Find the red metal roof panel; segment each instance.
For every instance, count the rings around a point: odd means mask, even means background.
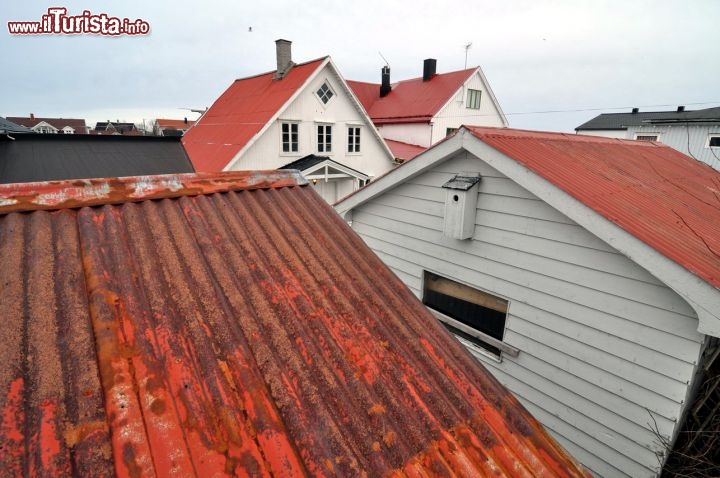
[[[206,476],[244,475],[263,476],[475,476],[497,474],[512,476],[583,476],[584,470],[558,446],[522,406],[460,345],[311,188],[301,186],[294,172],[278,172],[258,187],[261,174],[185,177],[169,197],[156,197],[174,178],[139,178],[93,183],[99,192],[78,191],[76,183],[53,184],[60,197],[80,196],[52,211],[38,209],[37,201],[26,202],[24,210],[0,214],[0,308],[3,312],[0,346],[0,468],[11,474],[152,476],[163,475]],[[12,203],[14,189],[0,185],[0,195]],[[110,198],[107,204],[88,202],[88,196]],[[143,200],[137,186],[144,183],[151,199]]]
[[[373,122],[377,124],[392,123],[427,122],[450,100],[452,96],[473,73],[477,71],[477,67],[453,72],[435,75],[429,80],[424,82],[422,77],[401,81],[392,85],[392,90],[383,98],[379,97],[380,84],[349,81],[348,83],[367,111]]]
[[[581,135],[466,126],[476,137],[516,160],[663,254],[715,287],[720,289],[720,173],[707,165],[659,143]]]
[[[406,161],[411,159],[423,152],[428,148],[420,146],[393,140],[385,139],[385,142],[392,152],[395,158],[401,159]]]
[[[232,159],[263,127],[306,81],[327,58],[323,58],[293,66],[281,80],[274,79],[275,71],[247,78],[237,80],[223,93],[193,127],[186,132],[182,139],[183,144],[197,172],[208,172],[221,171]]]

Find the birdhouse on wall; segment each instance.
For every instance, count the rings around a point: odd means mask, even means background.
[[[474,231],[476,214],[476,208],[479,189],[479,185],[481,178],[479,173],[459,173],[454,178],[442,185],[442,188],[446,190],[446,195],[443,225],[443,234],[448,237],[456,239],[467,239],[472,237]]]

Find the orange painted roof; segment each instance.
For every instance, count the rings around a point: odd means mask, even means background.
[[[621,227],[667,257],[684,267],[715,287],[720,288],[720,172],[661,143],[598,137],[594,136],[482,127],[465,126],[474,136],[516,160]]]
[[[388,139],[383,139],[392,152],[394,157],[400,159],[407,161],[413,158],[428,149],[422,146],[416,145]]]
[[[422,77],[401,81],[392,85],[392,89],[387,96],[380,98],[380,84],[352,81],[347,82],[375,124],[424,122],[428,122],[451,98],[471,75],[477,72],[477,67],[453,72],[435,75],[428,81],[423,81]]]
[[[196,123],[192,120],[176,119],[161,119],[159,118],[155,120],[160,128],[165,128],[186,129],[190,127]]]
[[[326,57],[293,66],[284,78],[278,80],[274,79],[275,71],[247,78],[237,80],[226,90],[183,137],[182,142],[196,170],[206,172],[221,171],[232,159],[268,122],[317,69],[325,61]]]
[[[7,476],[46,474],[50,476],[426,476],[581,476],[584,472],[505,389],[462,347],[295,171],[177,175],[0,186],[0,309],[3,315],[0,344],[0,467]]]

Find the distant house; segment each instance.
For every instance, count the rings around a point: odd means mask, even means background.
[[[373,250],[575,457],[599,476],[651,477],[657,475],[680,428],[720,337],[720,210],[717,206],[720,173],[662,144],[578,135],[464,126],[453,136],[335,205],[336,209]]]
[[[30,133],[34,133],[34,131],[27,127],[11,122],[4,118],[0,117],[0,135]]]
[[[10,138],[0,135],[0,183],[8,183],[132,176],[195,172],[178,138],[171,138],[124,136],[63,135],[15,134]]]
[[[676,111],[641,112],[636,107],[629,113],[608,113],[602,114],[574,129],[580,134],[660,142],[709,165],[716,169],[720,169],[720,107],[695,110],[685,110],[684,106],[679,106]]]
[[[373,178],[383,174],[394,167],[392,154],[329,57],[298,64],[291,61],[291,42],[279,39],[276,43],[278,70],[235,81],[215,102],[183,137],[183,143],[197,171],[276,169],[310,155],[327,156],[334,162],[362,174],[358,176],[351,173],[341,174],[323,181],[321,195],[330,203],[356,190],[366,178]]]
[[[91,132],[91,134],[98,135],[116,135],[139,136],[143,134],[134,123],[124,122],[112,122],[109,121],[105,122],[97,122],[95,127]]]
[[[173,119],[163,119],[159,118],[155,120],[154,133],[160,136],[182,136],[191,127],[195,124],[195,121],[189,120],[185,118],[181,120]]]
[[[382,67],[380,84],[354,81],[347,81],[383,137],[398,159],[404,160],[411,159],[418,148],[423,150],[436,143],[455,131],[463,124],[490,126],[508,126],[507,120],[481,68],[477,67],[448,73],[436,74],[436,59],[425,59],[423,67],[423,76],[391,83],[389,67]],[[414,145],[416,150],[408,149],[405,144]]]
[[[6,119],[12,122],[29,128],[36,133],[51,134],[87,134],[88,130],[84,119],[56,118],[40,118],[31,113],[29,117],[7,117]]]
[[[0,341],[0,467],[4,476],[25,476],[29,470],[48,476],[178,476],[201,477],[247,476],[288,477],[329,476],[526,476],[589,477],[588,473],[560,447],[515,398],[460,346],[295,171],[253,171],[6,185],[0,186],[0,234],[2,331]]]

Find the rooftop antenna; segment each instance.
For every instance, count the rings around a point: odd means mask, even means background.
[[[465,65],[464,69],[467,69],[467,63],[468,51],[471,47],[472,46],[472,42],[470,42],[464,45],[465,53]]]
[[[385,57],[384,57],[380,51],[378,51],[378,53],[384,61],[385,63],[385,65],[389,67],[389,63]]]

